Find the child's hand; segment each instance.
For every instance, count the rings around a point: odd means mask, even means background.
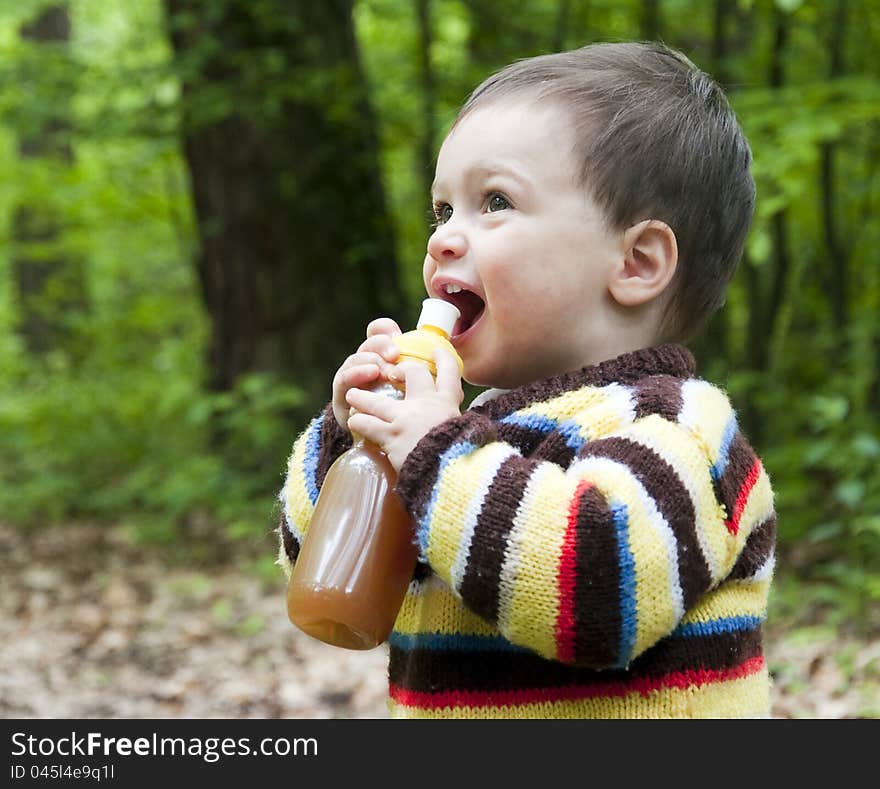
[[[399,357],[399,351],[390,339],[397,335],[401,335],[401,331],[396,322],[389,318],[378,318],[369,324],[366,331],[367,339],[359,346],[358,351],[347,358],[339,368],[333,379],[333,412],[337,422],[343,429],[347,429],[350,407],[346,400],[347,392],[354,387],[364,387],[381,378],[387,379],[394,370],[393,362]]]
[[[358,411],[349,418],[349,428],[381,447],[388,457],[395,470],[399,472],[404,460],[423,436],[430,430],[448,419],[459,415],[463,394],[457,361],[445,349],[436,349],[435,354],[437,373],[436,381],[425,366],[417,362],[404,362],[397,366],[397,376],[405,375],[406,393],[404,400],[397,400],[358,388],[349,388],[346,402]]]

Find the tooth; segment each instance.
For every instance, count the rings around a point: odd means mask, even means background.
[[[455,293],[461,292],[462,288],[458,285],[450,283],[446,285],[446,292],[450,294]]]

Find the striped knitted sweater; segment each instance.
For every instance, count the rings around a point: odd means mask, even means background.
[[[401,468],[397,489],[414,519],[422,558],[389,640],[389,707],[392,717],[759,717],[770,715],[770,681],[762,650],[762,630],[773,567],[776,523],[769,477],[738,427],[732,406],[723,391],[694,376],[694,359],[685,347],[665,344],[507,392],[438,426],[420,441]],[[283,505],[280,562],[289,575],[328,467],[351,443],[327,407],[295,442],[280,497]]]

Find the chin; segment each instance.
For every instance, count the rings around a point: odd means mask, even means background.
[[[486,370],[470,372],[466,367],[464,379],[471,385],[490,388],[511,389],[517,388],[520,384],[516,383],[510,383],[507,377],[497,371]]]

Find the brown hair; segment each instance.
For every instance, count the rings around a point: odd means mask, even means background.
[[[726,288],[740,260],[754,211],[755,185],[750,171],[751,151],[721,87],[681,53],[657,42],[594,44],[570,51],[519,60],[487,78],[466,100],[455,123],[480,105],[522,94],[538,101],[556,101],[567,112],[575,131],[576,154],[583,163],[579,181],[592,193],[614,227],[623,229],[647,217],[664,221],[675,231],[680,255],[663,327],[664,339],[686,340],[692,337],[725,300]]]

